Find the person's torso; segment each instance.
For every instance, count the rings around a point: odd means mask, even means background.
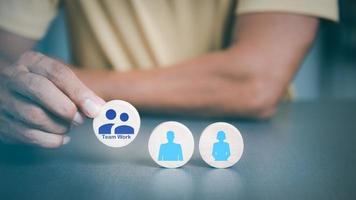
[[[133,69],[150,69],[156,67],[166,67],[183,60],[191,58],[213,50],[221,48],[225,22],[232,5],[230,0],[151,0],[147,1],[127,0],[80,0],[76,1],[68,0],[64,0],[69,20],[72,48],[75,64],[85,67],[94,68],[110,68],[123,71]]]

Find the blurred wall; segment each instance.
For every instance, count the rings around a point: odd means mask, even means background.
[[[352,0],[339,1],[340,11],[340,19],[339,23],[336,23],[328,21],[322,21],[320,25],[320,30],[316,41],[312,50],[308,56],[295,80],[299,97],[302,99],[316,98],[329,99],[341,98],[345,99],[356,99],[356,16],[356,1]],[[311,88],[306,87],[310,84]]]
[[[356,3],[351,0],[347,0],[340,4],[341,14],[339,23],[327,22],[323,21],[315,42],[297,74],[293,83],[296,95],[296,100],[334,99],[335,98],[349,98],[356,99],[356,23]],[[48,32],[44,39],[38,43],[37,50],[62,60],[70,64],[71,59],[70,55],[70,47],[69,43],[65,17],[65,13],[62,8],[50,27]]]
[[[37,50],[46,54],[47,55],[57,58],[67,63],[71,63],[69,39],[66,23],[65,13],[63,9],[60,9],[57,16],[52,23],[49,28],[47,33],[43,39],[39,42],[36,48],[36,50]]]

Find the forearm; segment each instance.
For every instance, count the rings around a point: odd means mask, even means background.
[[[105,71],[75,71],[81,79],[100,95],[106,99],[114,99],[118,98],[129,101],[142,110],[150,112],[173,113],[188,113],[192,114],[196,113],[200,115],[205,113],[210,114],[216,110],[221,110],[221,104],[219,109],[213,108],[217,103],[212,97],[212,93],[227,90],[222,87],[221,82],[225,82],[224,74],[220,76],[216,76],[219,72],[219,67],[223,62],[225,57],[224,53],[215,53],[207,55],[169,67],[163,69],[159,68],[147,71],[141,70],[135,70],[127,72]],[[223,69],[221,73],[226,73]]]
[[[8,60],[1,58],[0,59],[0,70],[6,66],[7,66],[11,64]]]
[[[137,70],[123,73],[121,72],[109,71],[77,72],[78,76],[90,87],[101,96],[108,100],[117,98],[129,101],[142,110],[147,112],[183,114],[203,116],[232,116],[255,117],[263,117],[267,116],[270,108],[274,106],[277,100],[275,88],[270,88],[271,82],[267,82],[268,78],[261,79],[257,77],[263,74],[254,67],[260,67],[250,62],[240,61],[239,56],[243,54],[242,50],[237,47],[226,51],[208,54],[192,60],[184,62],[168,68],[145,71]],[[237,65],[235,59],[240,62]]]
[[[235,37],[235,46],[239,46],[245,49],[246,54],[245,56],[255,60],[257,65],[262,66],[260,72],[270,74],[276,73],[275,75],[279,77],[283,77],[284,82],[282,84],[286,85],[293,77],[295,71],[297,70],[314,39],[318,26],[318,19],[314,17],[290,14],[264,13],[259,14],[247,14],[240,17],[236,26]]]
[[[19,36],[4,30],[0,29],[0,69],[11,64],[17,60],[22,53],[29,50],[35,45],[36,41]]]
[[[0,51],[0,70],[7,66],[11,65],[12,61],[12,59],[11,59],[1,51],[1,48]]]
[[[167,68],[148,71],[133,71],[124,73],[116,72],[95,72],[97,82],[92,80],[94,76],[88,75],[90,71],[77,74],[98,93],[109,99],[119,98],[130,101],[143,110],[152,112],[179,113],[198,115],[263,117],[270,116],[279,100],[284,93],[313,39],[317,28],[317,19],[298,15],[278,14],[252,14],[240,16],[237,24],[236,39],[235,45],[228,50],[215,53],[211,53]]]

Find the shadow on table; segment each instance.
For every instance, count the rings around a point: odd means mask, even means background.
[[[149,187],[150,193],[152,196],[148,199],[192,199],[192,195],[194,191],[193,184],[193,179],[191,174],[187,172],[187,170],[183,168],[171,169],[160,168],[154,171],[150,180]]]
[[[187,163],[196,167],[199,167],[210,168],[209,165],[208,165],[200,158],[193,158]]]
[[[100,152],[87,151],[83,151],[76,149],[71,148],[65,149],[43,149],[36,147],[29,146],[23,145],[16,145],[0,144],[0,165],[4,164],[9,165],[30,165],[52,163],[74,163],[97,164],[113,164],[122,161],[118,158],[116,158],[110,155],[103,154]]]
[[[218,169],[206,167],[206,170],[200,171],[202,170],[197,171],[187,167],[184,167],[176,169],[171,169],[159,168],[152,173],[149,184],[150,195],[149,199],[221,199],[232,198],[232,196],[237,197],[243,195],[243,182],[238,172],[232,169]],[[195,196],[195,194],[203,194],[203,196]]]
[[[19,145],[13,145],[1,144],[0,142],[0,164],[5,164],[10,165],[8,164],[17,165],[24,165],[36,163],[41,162],[42,159],[37,156],[36,157],[37,152],[35,148],[29,146]]]

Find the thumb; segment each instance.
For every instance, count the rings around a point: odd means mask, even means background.
[[[92,118],[96,117],[99,113],[101,109],[101,108],[105,103],[106,102],[92,92],[92,94],[87,95],[83,95],[83,96],[79,98],[77,102],[79,102],[77,105],[82,112],[88,117]]]

